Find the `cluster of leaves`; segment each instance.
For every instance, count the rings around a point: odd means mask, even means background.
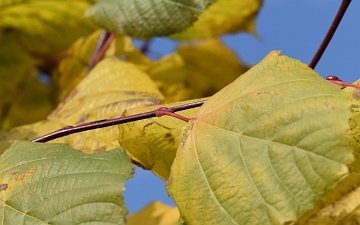
[[[192,0],[142,1],[111,0],[93,1],[41,0],[21,1],[0,2],[0,127],[0,199],[0,216],[2,224],[76,224],[95,222],[102,224],[126,224],[126,210],[121,193],[127,180],[131,178],[135,164],[150,170],[166,181],[167,190],[177,204],[178,209],[170,208],[157,203],[151,204],[138,214],[128,217],[128,224],[152,223],[157,224],[252,224],[342,224],[359,219],[357,212],[359,203],[359,167],[358,97],[356,89],[341,91],[339,87],[324,80],[313,70],[296,60],[280,55],[280,51],[273,51],[249,71],[219,39],[221,34],[243,31],[254,32],[254,21],[261,4],[261,0]],[[207,96],[207,101],[202,107],[182,111],[178,113],[191,119],[188,123],[169,117],[152,118],[85,132],[57,139],[45,144],[28,142],[34,138],[66,126],[72,126],[98,120],[132,115],[157,109],[185,104]],[[133,46],[131,37],[148,38],[165,35],[183,42],[176,51],[154,62]],[[87,74],[88,66],[101,32],[99,25],[116,34],[103,59]]]

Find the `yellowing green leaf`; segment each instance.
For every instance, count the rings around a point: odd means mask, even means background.
[[[360,221],[360,173],[351,173],[350,175],[339,183],[338,183],[336,187],[328,193],[324,200],[317,204],[313,210],[307,212],[299,218],[295,225],[347,225],[358,224]]]
[[[257,13],[262,4],[262,0],[217,0],[210,6],[207,9],[204,13],[200,15],[198,20],[190,27],[183,32],[171,36],[177,39],[183,39],[187,40],[196,39],[203,39],[216,37],[223,34],[231,33],[235,33],[241,31],[247,31],[253,33],[255,32],[254,26]]]
[[[285,56],[279,56],[279,52],[274,51],[245,74],[213,96],[199,109],[194,118],[184,127],[183,134],[167,183],[168,192],[174,199],[185,222],[191,224],[225,224],[258,225],[287,224],[293,221],[304,212],[313,208],[316,202],[320,200],[343,178],[349,173],[346,164],[352,163],[353,158],[351,149],[347,147],[348,141],[345,133],[349,128],[348,121],[350,117],[351,98],[334,85],[326,81],[306,65]]]
[[[121,193],[124,189],[124,183],[132,177],[133,167],[125,152],[121,148],[104,153],[89,155],[75,150],[64,144],[50,144],[23,142],[15,142],[0,158],[0,219],[3,224],[81,224],[89,223],[98,224],[125,224],[125,216],[127,212]]]
[[[126,0],[102,0],[87,10],[85,15],[101,26],[114,33],[121,34],[126,34],[134,37],[145,38],[156,36],[162,36],[172,34],[183,30],[192,25],[197,18],[199,14],[203,12],[207,6],[211,4],[215,0],[153,0],[149,1],[139,0],[134,0],[130,1]]]
[[[120,144],[135,163],[146,169],[151,169],[156,175],[165,180],[169,177],[171,166],[175,157],[177,148],[180,141],[182,127],[186,124],[184,121],[168,116],[163,116],[159,118],[152,118],[119,125],[119,134],[120,132],[119,140]],[[165,105],[156,105],[140,108],[136,108],[126,111],[125,115],[127,116],[159,109],[161,107],[172,107],[192,102],[199,101],[197,100],[191,100],[189,101],[172,103]],[[177,112],[179,114],[189,118],[193,117],[198,109],[196,108]]]
[[[350,142],[350,146],[352,147],[354,151],[353,153],[355,157],[355,161],[350,165],[349,166],[350,171],[353,172],[360,172],[360,109],[360,93],[359,89],[357,89],[352,87],[348,87],[343,90],[343,91],[347,93],[351,96],[353,101],[352,110],[352,116],[350,120],[350,129],[348,132]],[[360,80],[357,81],[353,83],[358,85],[360,84]]]
[[[177,209],[178,208],[171,207],[157,201],[151,203],[137,213],[129,215],[127,219],[127,225],[138,225],[142,224],[151,225],[176,225],[179,217],[179,213]]]
[[[90,33],[96,28],[90,21],[83,18],[84,10],[93,3],[89,0],[80,0],[76,1],[68,0],[47,0],[27,1],[21,0],[19,1],[1,1],[0,6],[0,25],[1,29],[13,30],[17,41],[21,44],[24,50],[38,57],[47,62],[53,62],[58,59],[60,53],[66,49],[73,42],[79,37]]]
[[[188,79],[193,92],[192,98],[197,98],[210,96],[219,91],[224,87],[233,81],[247,70],[248,68],[239,61],[234,53],[221,43],[220,39],[214,39],[202,42],[193,45],[183,45],[178,50],[179,55],[182,57],[185,63],[185,67],[188,73]]]

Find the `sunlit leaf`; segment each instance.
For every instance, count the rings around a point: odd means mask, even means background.
[[[348,87],[343,90],[343,91],[347,93],[352,97],[353,103],[352,107],[351,108],[352,112],[352,116],[350,120],[350,130],[348,131],[350,142],[350,146],[354,149],[353,153],[355,157],[355,161],[350,165],[349,166],[350,171],[353,172],[360,172],[360,90],[352,87]],[[357,81],[353,83],[358,85],[360,84],[360,80]]]
[[[48,144],[24,142],[16,142],[0,157],[0,218],[1,224],[80,224],[84,223],[109,224],[126,224],[125,217],[127,213],[121,193],[124,189],[124,183],[132,177],[133,167],[125,153],[120,149],[100,154],[88,155],[75,150],[64,144]]]
[[[95,25],[88,20],[84,19],[83,14],[85,9],[91,5],[93,1],[89,0],[80,0],[76,1],[68,0],[43,0],[31,1],[19,0],[13,1],[0,1],[0,28],[14,31],[15,38],[25,51],[47,62],[54,63],[66,48],[79,37],[89,34],[95,29]]]
[[[313,210],[307,212],[299,218],[295,225],[341,225],[347,225],[358,224],[360,221],[360,173],[351,173],[349,177],[338,183],[336,187],[328,193],[324,200],[317,204]]]
[[[181,130],[186,123],[184,121],[168,116],[164,116],[154,118],[146,119],[119,125],[119,131],[120,135],[119,141],[121,145],[135,163],[146,169],[150,169],[161,178],[165,180],[169,177],[171,166],[175,157],[177,148],[179,144],[181,135]],[[162,107],[168,107],[168,108],[192,102],[199,101],[197,100],[189,100],[191,101],[180,102],[163,105],[157,105],[140,108],[136,108],[126,111],[125,116],[156,110]],[[199,109],[195,108],[177,112],[177,113],[191,119]]]
[[[151,225],[176,225],[179,217],[179,213],[177,209],[178,208],[171,207],[157,201],[151,203],[137,213],[129,215],[127,219],[127,225],[138,225],[142,224]]]
[[[67,94],[75,88],[75,87],[85,75],[90,61],[94,51],[102,30],[98,30],[86,37],[82,37],[77,40],[66,53],[60,62],[58,68],[56,76],[59,87],[63,94]],[[126,61],[131,62],[135,64],[141,68],[151,63],[151,61],[133,46],[132,42],[130,37],[118,35],[112,40],[111,44],[105,53],[104,57],[111,57],[115,56],[120,57]]]
[[[323,198],[348,172],[347,164],[353,161],[352,151],[347,146],[346,132],[349,128],[351,98],[336,86],[326,81],[310,68],[296,60],[283,56],[278,56],[279,52],[273,51],[263,60],[234,82],[210,98],[199,110],[195,116],[183,130],[183,136],[167,184],[168,191],[178,206],[182,218],[188,224],[235,224],[250,225],[283,224],[293,221],[304,212],[313,208],[314,204]]]
[[[126,0],[102,0],[87,10],[85,15],[96,23],[110,31],[119,34],[124,34],[140,38],[144,38],[156,36],[162,36],[172,34],[183,30],[192,25],[199,15],[204,11],[207,6],[211,4],[214,0],[152,0],[148,1],[138,0],[134,0],[130,1]]]
[[[69,95],[48,118],[50,120],[58,121],[64,124],[64,126],[75,125],[92,121],[120,117],[125,110],[137,107],[158,104],[163,97],[155,85],[147,75],[134,65],[130,63],[124,62],[114,57],[102,60],[76,87]],[[99,152],[111,149],[119,146],[117,141],[118,137],[118,129],[115,127],[109,127],[98,130],[87,131],[73,136],[65,137],[61,140],[66,142],[74,148],[89,152]]]
[[[247,71],[248,68],[240,62],[232,51],[222,44],[220,40],[216,39],[206,41],[192,45],[183,45],[179,47],[178,52],[185,62],[185,67],[188,73],[188,80],[193,92],[192,94],[192,98],[197,98],[210,96],[219,91],[224,87],[233,81],[242,74]]]
[[[192,39],[204,39],[218,36],[224,34],[231,33],[235,33],[241,31],[245,31],[253,33],[255,32],[255,21],[258,11],[262,4],[262,0],[216,0],[215,3],[208,7],[208,8],[204,13],[199,16],[199,20],[196,21],[193,26],[190,27],[183,32],[173,35],[174,38],[179,39],[191,40]]]

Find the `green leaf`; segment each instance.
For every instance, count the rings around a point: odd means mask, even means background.
[[[214,0],[139,0],[103,0],[86,10],[85,16],[89,17],[93,21],[111,32],[119,34],[126,34],[134,37],[145,38],[156,36],[163,36],[182,31],[193,24],[196,20],[199,14],[203,12],[207,6],[211,4]]]
[[[167,180],[169,177],[171,167],[175,157],[177,148],[180,142],[181,130],[186,123],[184,121],[168,116],[151,118],[123,124],[119,125],[119,144],[123,147],[130,157],[132,161],[144,168],[149,169],[162,179]],[[152,111],[164,107],[168,108],[194,102],[201,100],[188,100],[190,101],[179,102],[162,105],[156,105],[145,107],[141,107],[128,110],[123,114],[126,116]],[[190,118],[192,118],[198,110],[198,108],[194,108],[177,112],[177,114]]]
[[[351,98],[341,91],[339,87],[326,81],[306,65],[285,56],[279,56],[279,52],[273,51],[266,58],[232,83],[216,94],[207,101],[183,130],[183,134],[167,185],[168,192],[174,199],[185,222],[191,224],[235,224],[250,225],[284,224],[295,220],[300,215],[313,207],[315,203],[322,199],[331,188],[349,173],[347,166],[353,159],[352,151],[348,146],[346,132],[349,128],[348,122],[350,115]]]
[[[198,20],[190,27],[184,31],[178,34],[172,35],[173,38],[178,39],[186,40],[199,39],[205,39],[217,37],[223,34],[234,33],[241,31],[246,31],[251,33],[255,33],[255,20],[263,1],[261,0],[216,0],[212,5],[208,7],[204,13],[200,15]]]
[[[88,155],[75,150],[64,144],[49,144],[22,142],[16,142],[0,157],[0,218],[1,224],[83,224],[87,223],[106,224],[125,224],[125,217],[127,210],[124,205],[121,193],[124,189],[124,182],[132,177],[133,167],[126,154],[120,149],[115,150],[100,154]]]

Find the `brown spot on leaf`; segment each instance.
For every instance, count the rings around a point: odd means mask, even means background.
[[[37,168],[33,168],[29,169],[29,170],[22,173],[15,177],[15,180],[18,181],[22,181],[26,179],[27,178],[31,177],[37,170]]]
[[[8,188],[8,184],[4,183],[5,184],[0,184],[0,191],[4,191]]]
[[[18,171],[14,171],[10,173],[12,176],[13,176],[19,173]]]

